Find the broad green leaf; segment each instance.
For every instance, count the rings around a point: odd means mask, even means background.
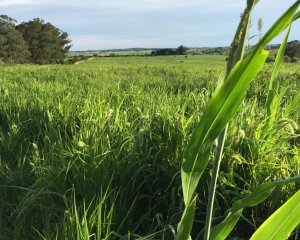
[[[255,55],[250,55],[242,61],[238,62],[226,79],[225,83],[217,90],[209,102],[206,110],[184,153],[184,159],[181,172],[182,183],[185,205],[189,206],[200,178],[208,163],[211,150],[212,143],[214,140],[221,132],[225,126],[233,116],[245,96],[247,87],[255,76],[257,75],[269,54],[263,49]],[[185,223],[185,225],[192,226],[193,220],[188,214],[184,213],[177,229],[185,229],[181,224]],[[177,238],[181,240],[185,240],[188,238]]]
[[[290,198],[290,199],[265,221],[253,235],[250,240],[283,240],[287,239],[293,230],[300,222],[300,190]]]
[[[212,228],[210,240],[224,240],[230,233],[238,221],[241,215],[244,208],[254,206],[260,203],[270,196],[270,195],[277,186],[294,182],[300,182],[300,176],[299,176],[285,180],[278,181],[267,183],[262,184],[252,193],[248,196],[235,202],[234,203],[231,209],[229,209],[227,216],[221,223],[217,225]]]
[[[191,203],[185,210],[183,214],[184,217],[182,217],[181,221],[178,226],[176,238],[176,240],[186,240],[191,239],[190,237],[190,233],[191,231],[194,218],[195,211],[196,205],[196,196]]]
[[[223,240],[228,236],[235,226],[238,220],[241,216],[243,211],[243,209],[241,209],[235,212],[231,212],[229,213],[224,221],[217,225],[212,228],[211,233],[209,239],[212,240]]]
[[[251,81],[258,73],[264,64],[268,54],[265,50],[261,49],[256,55],[249,55],[243,60],[238,62],[226,79],[224,83],[214,94],[208,103],[207,108],[202,117],[199,124],[193,134],[191,141],[187,146],[184,153],[184,157],[181,174],[183,191],[185,204],[188,205],[192,198],[200,177],[207,165],[209,158],[211,147],[213,142],[221,132],[236,112],[240,104],[243,100],[246,94],[246,90]]]
[[[258,73],[262,67],[269,53],[263,49],[265,45],[285,29],[294,19],[294,15],[299,5],[300,0],[298,0],[271,28],[267,33],[247,56],[242,60],[237,62],[226,78],[223,85],[215,92],[208,103],[207,108],[203,114],[199,124],[194,131],[191,139],[184,152],[181,174],[184,202],[187,209],[191,202],[200,178],[208,163],[212,145],[214,141],[234,115],[246,95],[246,90],[253,79]],[[193,220],[188,217],[186,209],[179,224],[178,229],[182,229],[182,224],[187,222],[191,225]],[[184,240],[188,238],[182,238],[179,240]]]
[[[300,11],[298,11],[295,15],[293,21],[295,21],[300,18]]]
[[[236,33],[229,52],[226,76],[230,73],[236,63],[244,58],[245,49],[247,38],[248,40],[249,28],[251,23],[251,19],[250,17],[255,5],[258,2],[254,0],[247,2],[247,7],[241,17],[241,20]],[[206,216],[204,232],[204,239],[209,240],[213,216],[213,212],[215,197],[215,190],[216,190],[218,174],[223,153],[224,146],[227,134],[228,124],[226,125],[216,140],[217,144],[211,178],[210,187],[207,206],[206,212]]]
[[[218,89],[210,100],[208,104],[207,108],[194,132],[190,142],[185,149],[181,173],[184,201],[187,206],[191,200],[201,175],[206,167],[209,159],[209,155],[213,141],[214,141],[234,115],[245,96],[247,87],[260,70],[264,63],[268,53],[262,48],[271,40],[280,33],[290,24],[299,5],[300,0],[298,0],[271,28],[256,46],[248,55],[244,60],[238,62],[234,67],[225,80],[223,86]]]
[[[247,0],[247,8],[249,9],[254,7],[259,1],[260,0]]]

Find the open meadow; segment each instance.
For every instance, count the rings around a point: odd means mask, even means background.
[[[40,66],[32,65],[0,66],[0,239],[58,239],[172,239],[184,208],[181,185],[180,172],[184,149],[219,81],[224,78],[226,67],[225,55],[190,55],[186,56],[152,57],[109,57],[97,58],[74,65],[52,65]],[[268,63],[251,84],[244,101],[229,126],[216,194],[216,204],[214,210],[216,216],[223,216],[234,200],[240,199],[256,189],[259,184],[300,175],[300,104],[300,63],[285,63],[279,75],[279,108],[271,125],[267,118],[266,102],[272,63]],[[295,193],[300,184],[294,183],[277,188],[263,203],[245,210],[231,236],[248,239],[263,221]],[[210,162],[197,188],[198,197],[193,232],[194,239],[202,239],[211,169]],[[221,218],[214,219],[215,224],[220,222]],[[291,239],[300,239],[293,235]]]

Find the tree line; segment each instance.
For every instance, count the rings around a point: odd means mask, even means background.
[[[182,45],[180,46],[179,47],[175,49],[169,48],[165,48],[157,50],[152,51],[151,54],[153,56],[160,56],[177,55],[185,55],[189,49],[189,48]]]
[[[71,47],[71,41],[69,38],[67,33],[62,31],[50,23],[38,18],[36,18],[30,21],[17,24],[16,20],[6,15],[0,15],[0,62],[9,64],[24,63],[47,64],[63,63],[66,54]]]

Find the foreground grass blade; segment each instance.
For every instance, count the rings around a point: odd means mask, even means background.
[[[241,216],[244,208],[254,206],[260,203],[270,196],[274,189],[278,186],[294,182],[300,182],[300,176],[299,176],[285,180],[277,181],[274,182],[261,184],[255,191],[248,196],[235,202],[233,205],[224,221],[217,225],[212,228],[210,240],[224,240],[231,232]]]
[[[208,163],[212,144],[215,138],[221,133],[225,126],[233,116],[246,95],[246,90],[251,81],[258,73],[264,64],[268,54],[265,50],[261,49],[256,55],[251,54],[242,61],[238,62],[226,79],[225,83],[217,90],[209,102],[206,110],[204,113],[199,125],[193,135],[190,143],[187,147],[184,154],[184,160],[182,166],[181,176],[182,180],[185,206],[189,206],[200,178]],[[178,232],[177,239],[183,240],[188,239],[181,234],[182,223],[190,222],[188,226],[192,225],[193,219],[188,216],[186,209],[178,226]]]
[[[300,18],[300,11],[298,11],[295,15],[293,21],[295,21]]]
[[[184,199],[186,205],[189,205],[194,193],[200,177],[207,165],[212,144],[236,112],[239,106],[246,94],[246,90],[251,81],[258,73],[264,64],[268,54],[266,51],[262,49],[255,54],[251,54],[242,61],[238,62],[226,79],[224,83],[214,94],[209,102],[206,110],[203,115],[201,120],[193,135],[191,140],[184,153],[184,157],[181,174],[182,180]]]
[[[176,240],[188,239],[192,239],[190,238],[190,234],[192,227],[195,212],[196,204],[196,196],[191,203],[187,208],[185,208],[184,216],[181,220],[180,224],[178,225],[180,226],[177,231],[178,231],[178,233],[176,237]]]
[[[182,184],[185,204],[188,206],[192,198],[199,179],[207,164],[210,149],[213,142],[233,116],[245,96],[247,87],[260,70],[268,54],[263,48],[266,44],[283,31],[291,22],[293,20],[294,14],[299,5],[300,1],[297,1],[275,24],[243,61],[238,62],[226,79],[224,84],[217,90],[209,102],[206,110],[198,126],[194,132],[191,140],[185,150],[181,173],[182,177]]]
[[[184,156],[181,171],[181,175],[184,201],[186,208],[189,207],[193,197],[200,178],[208,163],[212,145],[214,141],[220,134],[226,125],[234,115],[246,95],[246,90],[253,79],[258,73],[264,64],[269,53],[262,48],[267,44],[275,37],[279,34],[293,21],[295,13],[299,5],[300,0],[298,0],[270,29],[267,33],[247,56],[244,60],[238,62],[234,67],[225,80],[224,84],[216,91],[208,103],[207,108],[193,134],[190,142],[187,146],[184,152]],[[184,214],[177,228],[181,229],[181,224],[188,221],[186,214]],[[177,238],[182,240],[187,239],[178,232]]]
[[[270,217],[265,221],[253,235],[250,240],[283,240],[287,239],[293,230],[300,222],[300,190],[293,196]]]
[[[215,199],[215,195],[217,184],[218,177],[225,143],[228,128],[228,124],[227,124],[217,139],[217,146],[214,157],[213,164],[209,193],[208,201],[206,211],[206,217],[204,233],[204,240],[208,240],[210,235],[211,228],[213,216],[213,212]],[[258,1],[247,1],[247,7],[241,17],[241,20],[239,25],[235,36],[231,45],[230,51],[228,57],[227,72],[226,76],[228,75],[236,63],[242,59],[243,59],[245,50],[246,42],[249,33],[250,17],[255,5]]]

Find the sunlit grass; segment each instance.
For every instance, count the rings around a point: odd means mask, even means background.
[[[183,209],[180,178],[179,174],[184,146],[199,121],[219,78],[225,71],[226,62],[223,57],[211,56],[202,59],[196,55],[178,59],[173,57],[149,58],[136,57],[128,58],[103,58],[72,66],[21,66],[0,68],[0,239],[32,239],[87,239],[87,234],[93,239],[105,238],[110,239],[136,239],[140,236],[149,236],[144,239],[172,239]],[[266,96],[270,72],[263,71],[253,83],[240,110],[229,126],[230,131],[225,147],[225,154],[217,193],[219,198],[216,211],[221,213],[231,205],[233,199],[238,199],[265,181],[287,178],[299,174],[299,146],[296,140],[291,140],[297,133],[295,126],[300,124],[297,98],[300,76],[296,65],[291,65],[289,72],[279,76],[286,89],[275,124],[270,131],[274,140],[266,142],[263,128]],[[246,212],[235,235],[247,238],[268,214],[275,209],[293,193],[295,186],[291,185],[283,189],[262,205]],[[208,192],[209,171],[205,171],[199,190],[201,200],[196,213],[195,236],[203,227],[205,206],[204,197]],[[288,126],[283,119],[293,120],[296,125]]]

